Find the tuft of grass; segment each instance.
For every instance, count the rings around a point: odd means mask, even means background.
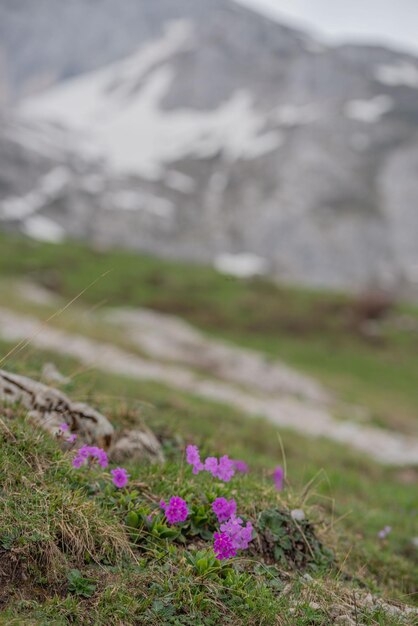
[[[115,520],[94,501],[85,497],[86,486],[71,470],[53,441],[43,432],[16,416],[13,420],[0,420],[0,436],[1,440],[0,455],[0,508],[2,512],[0,520],[0,561],[3,565],[8,564],[6,578],[2,584],[10,584],[15,579],[23,581],[31,573],[41,587],[45,582],[56,584],[70,563],[78,564],[86,561],[98,563],[105,562],[117,563],[132,555],[125,532]]]

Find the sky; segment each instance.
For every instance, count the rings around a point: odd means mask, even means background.
[[[235,0],[240,3],[275,17],[284,22],[308,29],[327,40],[336,41],[366,41],[374,43],[381,43],[418,54],[418,0]]]

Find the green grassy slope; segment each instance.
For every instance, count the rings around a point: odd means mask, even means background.
[[[26,578],[25,585],[4,586],[3,595],[5,623],[17,614],[36,623],[106,623],[106,615],[119,615],[117,624],[156,623],[164,616],[167,624],[213,624],[223,616],[226,624],[329,624],[339,602],[353,610],[353,589],[361,595],[365,589],[384,598],[413,604],[416,587],[416,553],[410,541],[416,531],[416,502],[404,471],[386,469],[332,443],[278,430],[263,420],[251,420],[226,407],[156,385],[90,372],[78,375],[66,390],[71,397],[85,399],[102,409],[119,428],[145,422],[162,437],[168,460],[164,468],[129,463],[132,484],[145,484],[156,499],[174,494],[211,493],[211,481],[193,476],[184,463],[183,449],[187,442],[198,443],[204,454],[227,454],[247,461],[252,469],[248,476],[235,478],[222,494],[236,497],[241,513],[252,519],[263,509],[278,505],[285,508],[303,508],[325,545],[335,553],[335,566],[307,569],[315,584],[304,577],[305,571],[281,565],[273,570],[254,565],[253,560],[238,559],[235,573],[225,581],[221,572],[201,577],[185,557],[194,550],[160,540],[135,550],[131,558],[120,534],[123,515],[116,505],[96,495],[101,476],[73,471],[52,440],[27,426],[23,415],[2,420],[12,435],[1,429],[0,468],[2,519],[0,525],[0,560],[13,555]],[[36,376],[48,355],[29,352],[7,363],[12,370]],[[91,599],[69,592],[67,576],[75,568],[97,585]],[[283,463],[279,435],[283,444],[288,479],[285,491],[277,495],[272,485],[271,472],[277,463]],[[398,624],[381,609],[363,606],[360,610],[364,624]],[[61,524],[79,526],[82,519],[86,533],[73,539],[75,547],[61,543]],[[63,373],[70,374],[77,370],[76,362],[53,355]],[[386,541],[377,540],[377,532],[387,524],[394,528]],[[146,495],[139,491],[139,501],[147,503]],[[281,593],[285,585],[291,585],[286,596]],[[53,564],[45,569],[45,558]],[[10,347],[2,344],[2,354]],[[111,536],[118,549],[106,538]],[[89,546],[87,557],[83,541]]]
[[[0,456],[0,624],[220,624],[331,624],[344,614],[363,624],[413,623],[363,601],[366,591],[382,598],[410,604],[416,599],[418,561],[412,538],[417,535],[416,469],[384,468],[339,445],[281,430],[262,420],[252,420],[227,407],[152,383],[142,383],[81,369],[72,359],[40,353],[30,347],[6,360],[5,367],[37,378],[46,359],[53,360],[66,375],[76,374],[65,392],[96,405],[120,428],[145,422],[162,437],[168,461],[164,469],[133,464],[127,465],[138,500],[149,504],[146,493],[134,484],[146,484],[154,500],[175,492],[211,494],[212,484],[191,475],[184,464],[183,447],[192,442],[201,446],[204,454],[228,455],[248,461],[251,473],[232,482],[225,493],[236,497],[240,511],[254,521],[261,510],[276,505],[284,509],[303,508],[324,544],[335,553],[335,565],[295,570],[290,563],[271,570],[258,556],[238,559],[234,567],[202,573],[188,556],[200,548],[147,537],[131,552],[123,522],[126,511],[110,497],[101,497],[104,487],[100,475],[76,472],[51,438],[33,430],[19,410],[2,417]],[[418,334],[399,330],[388,321],[377,341],[363,336],[351,323],[352,302],[342,296],[274,286],[263,281],[240,281],[224,277],[207,268],[166,262],[124,252],[97,252],[80,245],[51,246],[0,235],[0,276],[3,287],[16,279],[31,278],[69,299],[88,287],[79,300],[87,307],[139,305],[181,315],[207,332],[281,358],[318,377],[347,400],[371,408],[376,423],[416,433],[418,359],[416,353]],[[275,465],[287,463],[287,488],[278,495],[272,486],[271,473]],[[377,532],[387,524],[394,529],[385,541],[378,540]],[[22,307],[5,293],[0,294],[0,305]],[[68,577],[76,568],[87,581],[71,584]],[[95,586],[89,598],[80,595],[83,584]],[[78,318],[71,319],[71,307],[64,324],[77,329]],[[0,343],[0,359],[12,346]],[[94,331],[99,339],[106,330],[98,327]],[[75,530],[63,539],[63,528]],[[410,318],[418,318],[415,310],[408,310]],[[12,558],[16,570],[6,569]]]
[[[276,286],[261,280],[243,281],[220,275],[210,268],[160,260],[123,251],[94,251],[80,244],[50,245],[4,235],[0,236],[0,277],[28,277],[45,285],[69,299],[84,291],[79,299],[93,306],[143,306],[179,315],[208,332],[243,345],[258,349],[273,357],[279,357],[320,379],[339,393],[342,400],[367,407],[371,412],[372,420],[379,425],[393,427],[408,433],[417,433],[418,389],[418,333],[399,329],[396,321],[382,326],[379,338],[364,337],[352,323],[354,302],[342,295]],[[395,317],[407,312],[412,322],[418,322],[418,312],[413,308],[397,307]]]

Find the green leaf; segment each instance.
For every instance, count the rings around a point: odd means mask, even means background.
[[[127,525],[128,526],[132,528],[138,528],[139,526],[140,520],[138,514],[134,511],[129,511],[126,517],[125,521]]]

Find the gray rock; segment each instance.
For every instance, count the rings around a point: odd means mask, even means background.
[[[161,463],[165,460],[161,445],[153,433],[148,429],[143,428],[140,430],[131,430],[123,432],[112,446],[109,452],[111,460],[118,463],[128,460],[136,460],[140,461],[147,460],[156,463]]]
[[[27,409],[29,418],[39,426],[56,435],[60,429],[60,424],[65,423],[69,426],[70,432],[78,435],[78,443],[93,443],[107,448],[111,443],[114,431],[113,427],[106,417],[85,403],[71,401],[67,396],[60,391],[32,379],[0,369],[0,403],[5,404],[19,404]]]

